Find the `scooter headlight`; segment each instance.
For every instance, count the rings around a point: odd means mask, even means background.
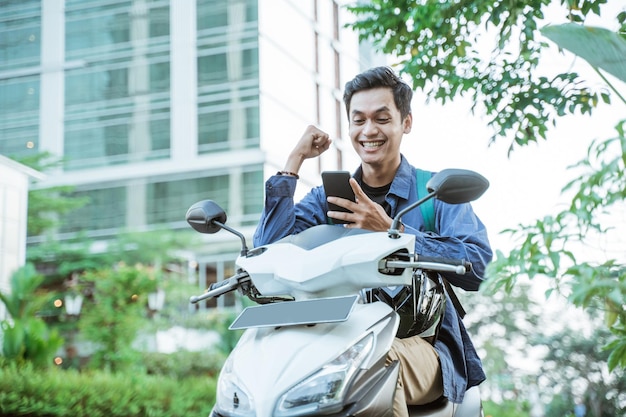
[[[250,417],[255,415],[253,399],[241,381],[240,382],[233,371],[233,365],[232,356],[229,356],[225,363],[219,376],[216,395],[216,407],[220,413],[232,417]]]
[[[369,355],[374,345],[374,337],[371,333],[352,346],[335,359],[321,367],[317,372],[302,381],[286,392],[278,402],[274,415],[281,417],[306,415],[314,413],[327,414],[341,410],[346,390],[355,374]]]

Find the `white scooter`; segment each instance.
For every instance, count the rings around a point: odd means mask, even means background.
[[[231,325],[230,329],[246,329],[222,368],[218,381],[215,405],[210,417],[365,416],[393,416],[392,405],[398,374],[397,362],[386,367],[385,358],[400,325],[400,317],[394,308],[383,302],[371,300],[372,288],[414,286],[419,296],[414,302],[414,312],[425,321],[420,326],[425,336],[432,335],[441,317],[446,300],[438,272],[465,273],[472,266],[461,260],[423,258],[414,253],[415,236],[397,231],[402,215],[433,197],[452,204],[472,201],[485,191],[488,184],[482,176],[471,171],[452,169],[438,172],[427,184],[429,195],[399,213],[388,232],[373,232],[328,225],[316,226],[273,243],[249,250],[241,233],[225,225],[226,213],[210,199],[196,203],[187,211],[187,222],[200,233],[214,233],[223,228],[240,237],[243,249],[237,260],[237,274],[213,285],[202,295],[190,298],[192,303],[236,290],[259,304],[245,309]],[[466,392],[463,404],[454,404],[443,399],[435,404],[410,407],[411,416],[448,417],[482,417],[482,408],[478,386]]]

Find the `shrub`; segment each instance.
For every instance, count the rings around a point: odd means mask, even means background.
[[[0,292],[0,300],[5,306],[11,318],[0,321],[0,334],[2,334],[2,352],[5,357],[18,362],[28,361],[42,367],[52,365],[55,352],[63,344],[63,340],[55,330],[50,330],[42,318],[37,316],[38,311],[47,301],[49,296],[41,295],[38,290],[44,278],[37,272],[32,264],[27,264],[15,272],[11,278],[11,291],[6,293]]]
[[[180,379],[190,377],[217,377],[226,357],[222,352],[203,352],[178,351],[171,353],[167,353],[151,352],[143,354],[143,363],[148,374],[165,376]]]
[[[126,373],[114,373],[95,371],[81,373],[77,371],[52,368],[43,372],[35,370],[31,365],[19,366],[14,363],[9,363],[0,368],[0,414],[4,416],[19,416],[48,417],[64,416],[83,417],[131,417],[135,416],[168,417],[186,416],[191,415],[208,416],[215,400],[215,379],[207,377],[192,377],[180,380],[168,377]]]
[[[85,272],[81,279],[93,285],[93,300],[86,300],[79,324],[79,329],[84,337],[98,346],[98,350],[92,355],[90,366],[94,368],[103,368],[115,371],[136,368],[141,355],[131,347],[137,333],[146,323],[145,308],[148,293],[156,289],[157,282],[154,269],[140,265],[130,266],[119,264],[115,268]]]

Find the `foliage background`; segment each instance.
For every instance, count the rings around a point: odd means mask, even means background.
[[[403,0],[374,1],[353,7],[358,16],[355,25],[364,39],[372,41],[417,88],[413,133],[403,150],[415,164],[435,170],[455,166],[476,169],[494,182],[491,191],[474,205],[494,235],[507,228],[493,239],[499,255],[490,270],[491,296],[480,301],[496,305],[498,313],[486,316],[507,331],[497,333],[509,345],[496,347],[488,337],[481,340],[489,365],[500,367],[502,375],[511,375],[511,366],[521,373],[507,382],[500,378],[501,400],[531,398],[529,390],[538,385],[542,400],[550,404],[545,415],[568,415],[575,401],[585,401],[592,416],[619,415],[624,413],[623,368],[626,363],[626,274],[623,266],[626,183],[624,177],[626,154],[624,127],[626,120],[624,53],[613,54],[610,61],[592,59],[606,56],[610,46],[621,52],[625,44],[626,6],[615,1],[525,1],[504,3],[496,1],[422,2]],[[535,379],[527,379],[535,364],[557,363],[546,342],[566,341],[565,334],[578,335],[576,342],[557,346],[561,355],[572,355],[589,339],[592,367],[568,367],[556,378],[535,367]],[[567,33],[564,38],[592,53],[580,53],[588,62],[568,52],[564,53],[549,39],[561,40],[541,28],[559,23],[570,23],[557,29]],[[540,306],[539,314],[531,314],[532,302],[519,298],[518,287],[525,288]],[[509,352],[519,350],[517,357],[527,359],[525,363],[513,364]],[[585,28],[595,25],[612,28],[608,31]],[[590,335],[586,324],[599,332]],[[598,376],[612,388],[597,383]],[[575,320],[566,320],[575,310]],[[622,72],[612,71],[616,65]]]

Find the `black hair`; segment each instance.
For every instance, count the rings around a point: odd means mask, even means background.
[[[348,117],[350,119],[350,105],[352,97],[356,92],[382,87],[387,87],[392,90],[395,104],[399,110],[403,119],[411,113],[411,103],[413,92],[410,86],[399,77],[390,67],[384,66],[372,68],[361,73],[356,76],[350,81],[346,83],[344,91],[343,99]]]

